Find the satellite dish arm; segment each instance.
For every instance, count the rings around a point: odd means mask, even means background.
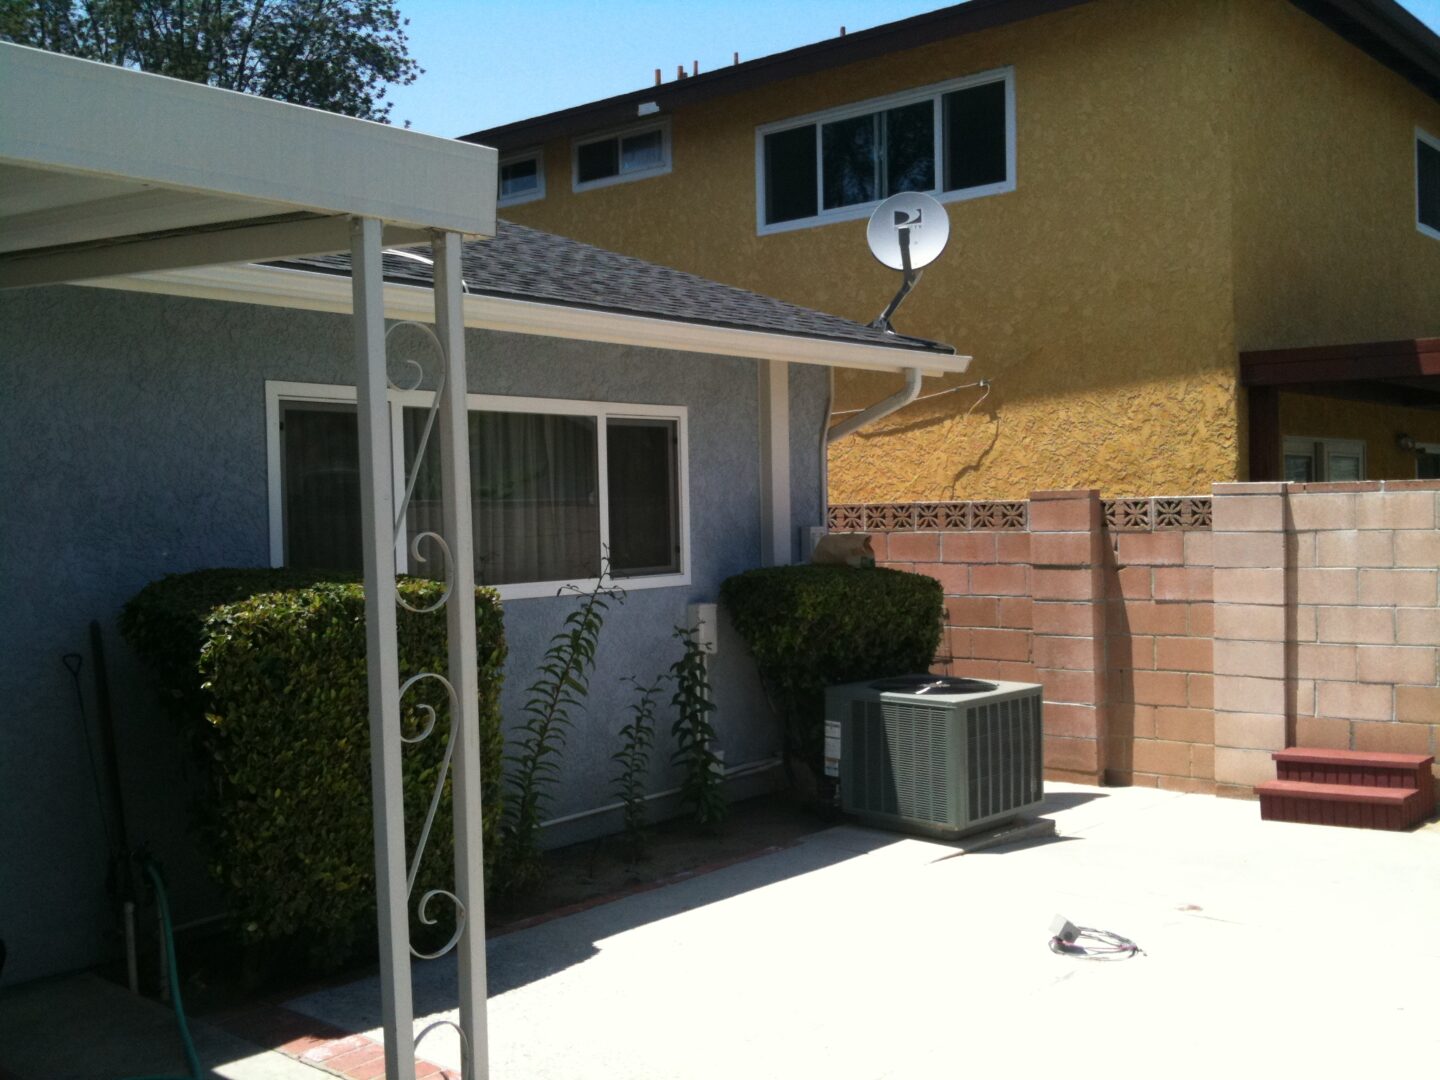
[[[903,280],[899,290],[881,314],[870,324],[872,328],[891,334],[895,333],[890,320],[897,309],[921,278],[923,271],[912,268],[910,255],[909,228],[901,228],[899,232],[899,242],[902,264]]]

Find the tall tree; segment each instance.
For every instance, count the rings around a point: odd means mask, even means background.
[[[392,0],[0,0],[0,39],[381,122],[388,122],[393,104],[384,100],[388,87],[410,85],[422,71],[409,54],[405,20]]]

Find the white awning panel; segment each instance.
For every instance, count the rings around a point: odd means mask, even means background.
[[[122,273],[284,257],[349,249],[348,219],[356,215],[380,220],[391,243],[427,242],[433,229],[471,236],[493,236],[495,223],[496,153],[489,148],[0,42],[0,287],[52,283]]]

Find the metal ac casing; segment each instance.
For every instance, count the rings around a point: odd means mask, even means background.
[[[1018,816],[1042,802],[1042,687],[1034,684],[996,682],[994,690],[975,693],[909,693],[876,690],[872,681],[830,687],[826,692],[826,722],[840,727],[841,756],[839,773],[842,808],[874,825],[946,839]]]

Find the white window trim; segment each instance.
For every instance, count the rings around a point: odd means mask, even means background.
[[[1014,191],[1017,185],[1016,115],[1014,67],[1004,67],[920,88],[765,124],[756,128],[755,141],[756,225],[758,236],[817,227],[838,222],[868,218],[882,200],[827,210],[823,208],[823,147],[819,132],[820,125],[849,117],[877,112],[929,99],[935,100],[935,170],[936,186],[927,192],[943,203],[964,201]],[[938,190],[943,181],[943,114],[941,98],[951,92],[998,81],[1004,82],[1006,109],[1006,159],[1007,179],[1002,182],[950,192]],[[766,135],[812,124],[817,125],[817,205],[821,208],[815,216],[772,224],[765,222],[766,201],[764,145]]]
[[[596,418],[599,489],[600,533],[605,542],[609,537],[608,469],[606,419],[631,418],[670,419],[677,423],[677,484],[680,572],[613,579],[626,591],[691,585],[691,565],[688,440],[688,410],[687,406],[605,402],[551,398],[467,394],[467,410],[523,412],[586,416]],[[280,419],[282,404],[290,402],[341,404],[357,402],[355,388],[350,386],[266,380],[265,384],[270,555],[271,566],[284,567],[284,537]],[[433,391],[390,391],[388,397],[391,418],[392,490],[403,493],[405,481],[403,455],[403,408],[431,406]],[[568,584],[587,591],[595,586],[596,579],[495,585],[503,601],[553,596]],[[396,545],[396,572],[408,571],[408,535]]]
[[[1415,194],[1414,212],[1416,227],[1419,232],[1436,240],[1440,240],[1440,231],[1423,223],[1420,218],[1421,205],[1420,200],[1419,145],[1421,141],[1440,152],[1440,139],[1417,126],[1415,130],[1415,143],[1413,151],[1413,166]]]
[[[592,132],[571,142],[572,190],[577,193],[668,174],[672,171],[671,126],[669,116],[660,119],[625,125],[600,132]],[[619,139],[658,130],[661,135],[662,164],[656,166],[619,173],[613,176],[585,182],[579,180],[578,150],[583,146],[612,139]]]
[[[500,158],[498,165],[500,167],[522,161],[532,159],[536,161],[537,167],[536,171],[538,186],[536,190],[508,197],[498,194],[500,187],[499,173],[497,169],[497,207],[507,207],[521,205],[543,199],[546,193],[546,180],[543,147],[533,147],[526,150],[508,154]]]
[[[1365,440],[1288,435],[1284,437],[1282,448],[1282,469],[1284,456],[1310,456],[1316,463],[1316,482],[1330,482],[1329,457],[1332,452],[1341,454],[1358,456],[1360,463],[1360,481],[1368,479],[1368,448]]]

